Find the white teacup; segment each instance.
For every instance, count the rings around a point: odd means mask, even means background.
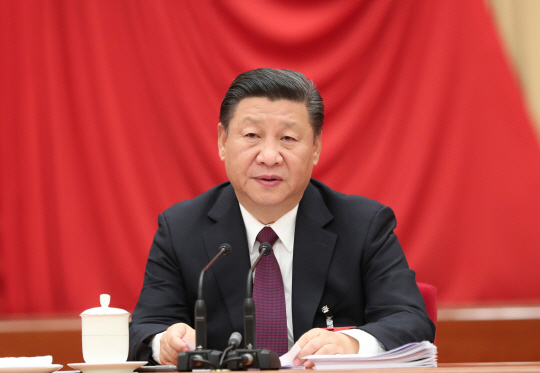
[[[101,294],[100,299],[101,307],[92,308],[81,313],[82,323],[82,341],[83,357],[86,363],[91,364],[122,363],[127,361],[129,346],[129,312],[120,309],[108,307],[110,302],[110,295],[106,294]]]

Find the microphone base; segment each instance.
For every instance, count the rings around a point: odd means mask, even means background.
[[[249,365],[243,364],[242,362],[234,361],[228,363],[226,368],[233,370],[246,370],[256,368],[254,369],[267,370],[280,369],[281,365],[278,354],[276,352],[266,349],[237,349],[228,354],[228,358],[237,357],[241,357],[245,355],[250,355],[251,357]]]
[[[214,370],[219,368],[219,364],[222,353],[221,351],[204,349],[196,350],[182,352],[178,354],[178,360],[177,371],[181,372],[190,371],[197,369],[209,369]],[[209,361],[213,366],[207,363],[194,361],[194,360],[201,359]]]

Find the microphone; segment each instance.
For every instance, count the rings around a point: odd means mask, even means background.
[[[238,348],[241,342],[242,338],[241,334],[237,332],[233,332],[228,342],[229,347],[232,347],[231,350]]]
[[[195,320],[195,345],[197,349],[206,349],[207,345],[206,316],[206,306],[202,295],[203,293],[203,283],[204,275],[219,257],[228,255],[232,249],[230,245],[226,243],[224,243],[219,246],[218,254],[206,265],[201,272],[199,279],[198,294],[198,298],[195,304],[194,316]]]
[[[259,248],[259,255],[249,271],[247,279],[247,291],[246,298],[244,302],[244,325],[245,347],[249,349],[256,348],[255,311],[255,307],[253,299],[253,273],[263,256],[266,256],[270,254],[272,250],[272,245],[264,241]]]
[[[244,325],[245,349],[238,349],[230,353],[231,358],[224,362],[228,364],[228,368],[232,370],[245,370],[253,368],[258,368],[262,370],[275,369],[282,368],[277,352],[266,349],[256,349],[256,342],[255,306],[253,299],[253,273],[263,256],[269,255],[272,250],[272,245],[267,242],[263,242],[259,248],[259,255],[249,271],[247,279],[247,293],[244,302]]]
[[[228,342],[228,346],[224,351],[221,357],[220,363],[219,364],[219,368],[221,369],[223,365],[225,359],[229,352],[230,352],[238,348],[241,342],[242,338],[241,334],[237,332],[233,332],[230,337]]]
[[[191,351],[186,351],[178,354],[178,360],[177,371],[189,371],[193,369],[208,369],[212,367],[216,370],[219,365],[220,351],[212,350],[207,350],[207,334],[206,311],[206,305],[203,298],[203,283],[204,275],[220,256],[227,256],[232,250],[230,244],[224,243],[219,246],[217,255],[202,269],[199,279],[198,293],[198,297],[195,303],[194,315],[195,337],[195,350]]]

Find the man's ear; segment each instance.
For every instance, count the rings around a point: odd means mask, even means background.
[[[227,135],[226,131],[224,127],[221,123],[218,123],[218,128],[217,126],[218,132],[218,146],[219,156],[222,161],[226,160],[225,159],[225,144],[227,140]]]
[[[322,136],[320,133],[315,139],[314,145],[313,162],[313,166],[317,165],[320,156],[322,145]]]

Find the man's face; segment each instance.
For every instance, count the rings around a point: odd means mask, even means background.
[[[286,100],[271,101],[261,97],[241,99],[229,124],[228,135],[222,125],[218,124],[218,144],[220,158],[224,161],[227,174],[239,201],[247,210],[264,224],[272,223],[289,211],[300,201],[311,177],[313,167],[318,163],[321,147],[320,135],[314,140],[314,133],[308,119],[308,113],[305,104]]]

